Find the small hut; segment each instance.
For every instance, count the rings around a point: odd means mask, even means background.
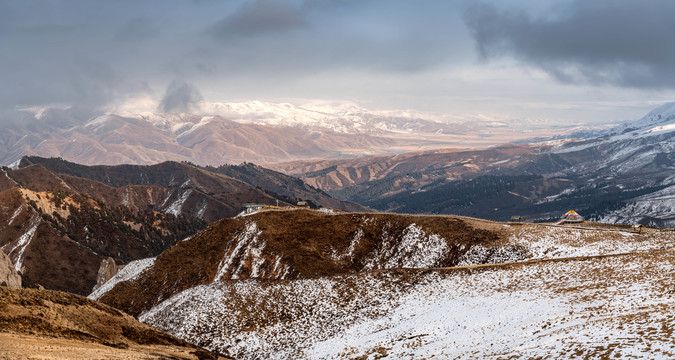
[[[255,211],[263,209],[266,206],[263,204],[257,204],[249,203],[245,203],[241,205],[243,209],[249,211]]]
[[[524,224],[524,221],[522,216],[511,216],[510,220],[506,223],[509,225],[519,225]]]
[[[574,210],[570,210],[561,216],[561,222],[566,223],[579,223],[584,222],[584,217],[580,215],[576,212]]]

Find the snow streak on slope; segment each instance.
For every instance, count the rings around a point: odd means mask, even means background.
[[[87,297],[96,301],[120,282],[132,280],[136,278],[146,269],[154,264],[155,258],[149,258],[133,261],[126,265],[115,275],[103,284],[99,288],[95,290]]]
[[[609,212],[600,217],[599,221],[611,223],[648,223],[654,220],[645,221],[645,219],[653,218],[658,219],[657,224],[661,226],[671,226],[675,225],[675,185],[653,193],[636,198],[629,202],[623,207]]]
[[[675,299],[669,290],[675,271],[675,255],[668,250],[650,253],[572,261],[550,261],[531,264],[470,270],[408,271],[383,272],[316,279],[273,282],[250,279],[233,282],[218,282],[189,289],[172,297],[141,316],[142,320],[190,341],[229,353],[237,358],[297,359],[376,358],[385,355],[395,358],[571,357],[634,357],[667,358],[675,355],[671,334],[675,327]]]
[[[420,227],[413,223],[408,226],[403,232],[400,238],[390,235],[388,227],[385,226],[379,246],[375,251],[371,258],[370,262],[366,263],[365,269],[384,268],[384,269],[399,268],[420,268],[437,266],[440,260],[443,259],[448,249],[447,245],[447,241],[438,235],[432,234],[427,235]]]
[[[246,223],[245,229],[239,233],[234,235],[234,246],[226,250],[225,254],[219,264],[214,281],[222,280],[226,276],[231,279],[238,279],[242,277],[254,277],[252,278],[265,277],[275,279],[283,279],[288,275],[289,267],[281,263],[281,256],[271,254],[263,255],[263,251],[266,246],[265,241],[259,238],[262,232],[259,230],[255,222],[251,221]]]
[[[21,204],[15,211],[8,221],[7,226],[9,226],[12,224],[15,219],[19,214],[23,208],[23,204]]]
[[[191,189],[187,189],[165,210],[165,213],[169,213],[175,215],[173,216],[177,216],[181,214],[181,211],[183,206],[188,198],[191,194],[193,190]]]
[[[38,215],[33,215],[28,223],[28,230],[17,239],[14,245],[10,249],[11,242],[5,245],[2,250],[9,256],[15,258],[14,265],[17,272],[21,272],[24,259],[24,252],[34,238],[39,225],[41,224],[42,218]]]

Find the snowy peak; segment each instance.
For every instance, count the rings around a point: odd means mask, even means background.
[[[640,119],[638,120],[628,122],[614,128],[609,131],[610,134],[621,134],[628,131],[635,131],[650,132],[667,129],[675,129],[675,127],[671,127],[667,126],[675,123],[675,102],[669,102],[671,103],[666,103],[656,108]]]
[[[462,127],[444,120],[438,115],[409,111],[372,111],[350,103],[336,104],[311,104],[299,106],[288,103],[274,103],[257,101],[237,102],[204,102],[199,102],[199,115],[183,114],[170,114],[151,112],[145,112],[137,114],[127,113],[122,115],[147,121],[160,128],[179,134],[192,128],[213,121],[234,121],[239,123],[272,126],[282,126],[329,130],[337,133],[352,134],[381,134],[385,132],[392,132],[453,133]]]

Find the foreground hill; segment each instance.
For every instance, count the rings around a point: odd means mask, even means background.
[[[675,256],[675,233],[650,229],[639,233],[620,227],[589,223],[579,226],[520,225],[514,226],[462,217],[379,214],[335,214],[302,210],[294,211],[268,211],[219,222],[158,256],[130,264],[129,271],[90,296],[126,311],[181,338],[244,359],[295,359],[374,358],[387,355],[398,358],[511,356],[536,357],[551,354],[558,356],[619,357],[631,354],[648,354],[656,349],[665,356],[675,352],[670,338],[675,322],[670,314],[675,305],[667,289]]]
[[[305,210],[269,211],[214,223],[191,239],[178,244],[145,265],[150,267],[138,281],[120,284],[101,297],[104,302],[108,302],[133,315],[137,315],[178,292],[193,286],[226,279],[259,278],[280,280],[306,278],[386,268],[448,266],[459,263],[473,244],[492,245],[500,240],[494,231],[474,228],[462,220],[454,218],[439,222],[431,218],[388,215],[327,214],[319,211]]]
[[[607,131],[599,136],[581,141],[564,141],[525,145],[509,145],[480,150],[443,150],[358,159],[287,163],[275,165],[274,169],[294,175],[340,199],[354,201],[379,210],[406,213],[452,213],[501,220],[505,220],[514,215],[524,215],[532,219],[545,220],[556,218],[567,209],[574,209],[590,219],[628,224],[637,222],[658,226],[675,226],[675,207],[671,204],[675,190],[675,157],[672,144],[675,137],[675,102],[659,107],[641,119]]]
[[[0,287],[0,358],[20,359],[25,358],[76,359],[98,358],[119,359],[218,359],[217,355],[213,354],[138,321],[132,317],[106,305],[75,295],[56,291],[25,289],[11,289]]]

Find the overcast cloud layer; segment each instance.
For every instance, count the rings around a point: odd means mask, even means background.
[[[469,8],[465,16],[466,22],[476,42],[480,55],[487,59],[510,54],[523,62],[539,67],[562,82],[601,84],[641,88],[675,88],[675,17],[675,2],[666,0],[635,1],[631,0],[599,0],[589,1],[577,0],[559,8],[560,13],[536,17],[521,9],[499,8],[492,4],[475,5]]]
[[[150,96],[158,100],[162,111],[186,111],[199,99],[214,101],[258,100],[302,102],[310,99],[354,101],[373,109],[407,108],[453,114],[484,114],[502,119],[535,118],[591,123],[636,118],[658,103],[675,100],[675,20],[675,3],[668,1],[539,1],[515,0],[479,3],[473,1],[341,0],[237,0],[229,1],[189,0],[105,1],[83,0],[23,1],[0,0],[0,109],[48,104],[75,104],[87,107],[109,107],[134,97]]]

